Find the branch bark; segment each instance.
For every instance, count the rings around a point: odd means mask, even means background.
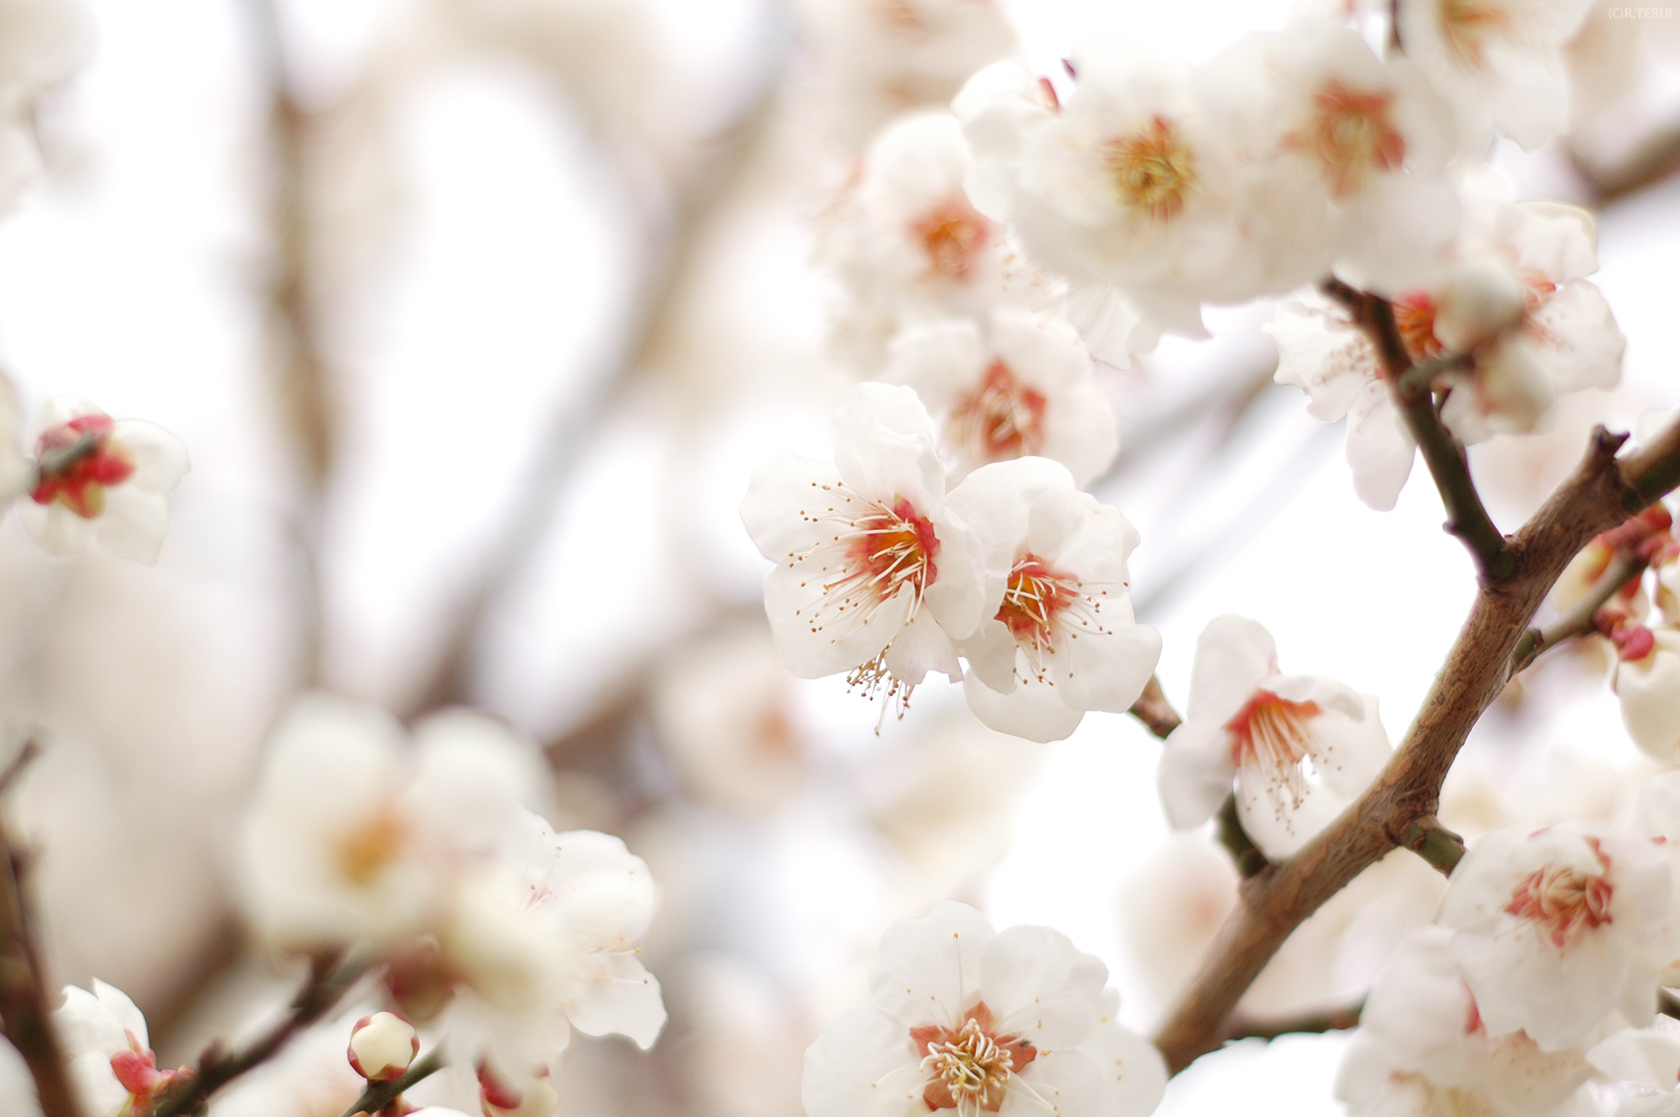
[[[1127,711],[1144,724],[1152,734],[1163,740],[1182,723],[1182,719],[1166,697],[1158,678],[1152,675],[1138,698]]]
[[[435,1073],[445,1065],[440,1049],[436,1047],[418,1060],[400,1078],[387,1082],[370,1082],[360,1097],[340,1117],[355,1117],[359,1114],[376,1114],[414,1085]]]
[[[51,1021],[51,995],[42,963],[27,886],[29,858],[15,843],[3,818],[0,814],[0,1016],[6,1037],[22,1056],[34,1081],[43,1117],[83,1117],[83,1112],[67,1072],[67,1061]],[[9,787],[37,750],[31,741],[5,769],[4,786]]]
[[[1322,1011],[1277,1018],[1250,1018],[1238,1015],[1232,1018],[1225,1039],[1232,1040],[1248,1038],[1275,1039],[1287,1034],[1321,1034],[1329,1031],[1350,1029],[1358,1026],[1364,1005],[1363,1000],[1353,1004]]]
[[[1188,992],[1167,1019],[1156,1040],[1174,1074],[1223,1041],[1234,1006],[1290,933],[1348,882],[1399,843],[1412,825],[1435,814],[1443,779],[1473,726],[1506,684],[1511,657],[1542,600],[1572,557],[1593,537],[1617,525],[1680,482],[1680,422],[1648,446],[1618,461],[1616,454],[1626,437],[1595,429],[1584,461],[1506,546],[1511,572],[1503,578],[1484,577],[1467,619],[1412,726],[1382,773],[1360,798],[1294,857],[1266,868],[1245,885],[1238,906],[1221,931]]]

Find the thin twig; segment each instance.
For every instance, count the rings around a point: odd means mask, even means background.
[[[1232,1017],[1226,1036],[1227,1041],[1249,1038],[1274,1039],[1291,1034],[1321,1034],[1326,1032],[1351,1029],[1358,1026],[1365,1002],[1361,1000],[1353,1004],[1331,1009],[1278,1018],[1253,1018],[1239,1014]]]
[[[43,1117],[82,1117],[82,1110],[68,1075],[66,1059],[52,1023],[48,990],[27,890],[28,858],[15,844],[0,814],[0,1013],[5,1035],[22,1056],[35,1083]],[[6,777],[8,784],[35,753],[29,742],[8,767]]]
[[[1471,552],[1484,579],[1499,580],[1510,576],[1514,565],[1505,538],[1489,516],[1470,475],[1464,447],[1442,423],[1427,383],[1420,386],[1407,377],[1415,369],[1395,320],[1392,303],[1333,280],[1324,286],[1325,294],[1345,307],[1375,346],[1398,411],[1419,448],[1449,516],[1445,530],[1459,538]],[[1432,368],[1429,380],[1438,373]]]
[[[375,1114],[414,1085],[440,1070],[445,1064],[440,1048],[436,1047],[414,1063],[400,1078],[386,1082],[370,1082],[360,1097],[340,1117],[355,1117],[359,1114]]]
[[[1218,841],[1230,852],[1242,880],[1248,880],[1256,876],[1269,866],[1270,862],[1242,826],[1235,794],[1227,797],[1216,816]]]
[[[1618,550],[1584,596],[1567,612],[1546,626],[1529,629],[1518,643],[1511,660],[1510,675],[1514,676],[1529,666],[1544,652],[1570,639],[1594,633],[1597,613],[1630,579],[1639,575],[1646,568],[1647,562],[1631,551]]]
[[[316,958],[309,980],[294,999],[287,1014],[255,1040],[240,1050],[224,1052],[215,1042],[202,1054],[198,1064],[176,1085],[165,1090],[144,1113],[144,1117],[181,1117],[197,1113],[218,1090],[275,1056],[299,1034],[331,1012],[368,969],[372,960],[361,955]]]
[[[1127,711],[1145,725],[1153,735],[1164,740],[1182,723],[1182,719],[1166,697],[1158,678],[1152,675],[1138,698]]]
[[[1294,929],[1357,875],[1397,845],[1413,822],[1436,813],[1442,782],[1474,724],[1505,687],[1510,658],[1542,601],[1571,559],[1595,536],[1614,527],[1680,482],[1680,425],[1677,421],[1650,444],[1618,461],[1616,454],[1626,437],[1595,429],[1583,462],[1509,542],[1511,573],[1500,580],[1484,579],[1465,623],[1416,718],[1388,765],[1359,799],[1293,857],[1272,865],[1244,884],[1239,903],[1204,960],[1200,972],[1155,1039],[1173,1073],[1221,1043],[1236,1003]]]
[[[1427,815],[1413,820],[1401,833],[1398,844],[1413,852],[1444,875],[1450,876],[1467,851],[1461,836],[1441,825],[1433,815]]]
[[[28,738],[23,743],[14,757],[0,772],[0,795],[10,789],[25,769],[41,752],[41,746],[35,738]]]

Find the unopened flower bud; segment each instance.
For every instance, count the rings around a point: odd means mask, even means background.
[[[1680,761],[1680,632],[1665,628],[1655,630],[1643,655],[1628,654],[1641,649],[1619,649],[1621,660],[1616,669],[1613,686],[1620,703],[1624,725],[1635,743],[1648,754],[1665,763]]]
[[[372,1082],[390,1081],[402,1076],[418,1054],[420,1043],[417,1031],[406,1019],[392,1012],[379,1012],[360,1019],[353,1027],[347,1053],[350,1064],[355,1071]]]
[[[478,1071],[481,1106],[485,1117],[551,1117],[559,1105],[559,1096],[545,1068],[534,1075],[517,1076],[522,1080],[516,1082],[510,1076],[487,1064],[480,1064]]]
[[[1496,257],[1482,255],[1465,260],[1457,266],[1440,295],[1433,325],[1435,335],[1450,352],[1465,352],[1491,340],[1521,323],[1527,303],[1527,291],[1512,269]]]

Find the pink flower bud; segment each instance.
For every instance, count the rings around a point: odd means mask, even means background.
[[[550,1117],[559,1106],[559,1097],[546,1068],[533,1075],[511,1077],[487,1063],[481,1063],[478,1069],[481,1106],[485,1117]]]
[[[354,1025],[347,1052],[349,1063],[357,1073],[374,1082],[392,1081],[405,1073],[419,1052],[420,1040],[414,1027],[403,1017],[391,1012],[380,1012],[362,1018]]]

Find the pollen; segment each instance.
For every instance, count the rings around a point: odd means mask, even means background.
[[[1110,140],[1104,145],[1103,162],[1121,202],[1135,212],[1162,223],[1170,221],[1182,211],[1197,181],[1195,157],[1172,123],[1160,116],[1155,116],[1140,130],[1130,135]]]
[[[1555,947],[1561,950],[1570,946],[1585,933],[1612,922],[1610,908],[1614,888],[1603,874],[1585,873],[1569,865],[1551,862],[1529,875],[1514,891],[1505,913],[1534,921],[1539,925]],[[1594,842],[1594,850],[1604,868],[1608,869],[1607,860]]]
[[[1332,79],[1313,94],[1311,115],[1306,127],[1285,137],[1285,147],[1306,152],[1317,160],[1333,195],[1339,197],[1361,189],[1373,171],[1397,171],[1405,159],[1406,143],[1389,118],[1394,94],[1387,92],[1363,92]]]
[[[83,415],[42,433],[36,444],[39,478],[30,495],[35,503],[43,505],[60,504],[81,518],[94,520],[104,512],[106,488],[129,480],[136,469],[132,459],[120,445],[110,441],[114,422],[107,415]]]
[[[1003,1104],[1009,1080],[1034,1060],[1038,1051],[1028,1042],[1014,1035],[998,1034],[993,1012],[982,1002],[978,1002],[964,1014],[961,1024],[954,1029],[931,1025],[911,1029],[910,1037],[922,1059],[919,1067],[927,1082],[922,1097],[929,1110],[957,1109],[960,1115],[980,1111],[997,1112]]]
[[[968,279],[973,272],[978,255],[991,242],[992,232],[990,223],[970,205],[965,196],[958,194],[947,199],[913,223],[911,230],[926,259],[926,275],[959,281]]]
[[[949,438],[975,459],[988,462],[1039,454],[1044,442],[1044,416],[1048,401],[1043,394],[1021,383],[1012,370],[1000,360],[992,362],[979,386],[959,400],[952,411]]]

